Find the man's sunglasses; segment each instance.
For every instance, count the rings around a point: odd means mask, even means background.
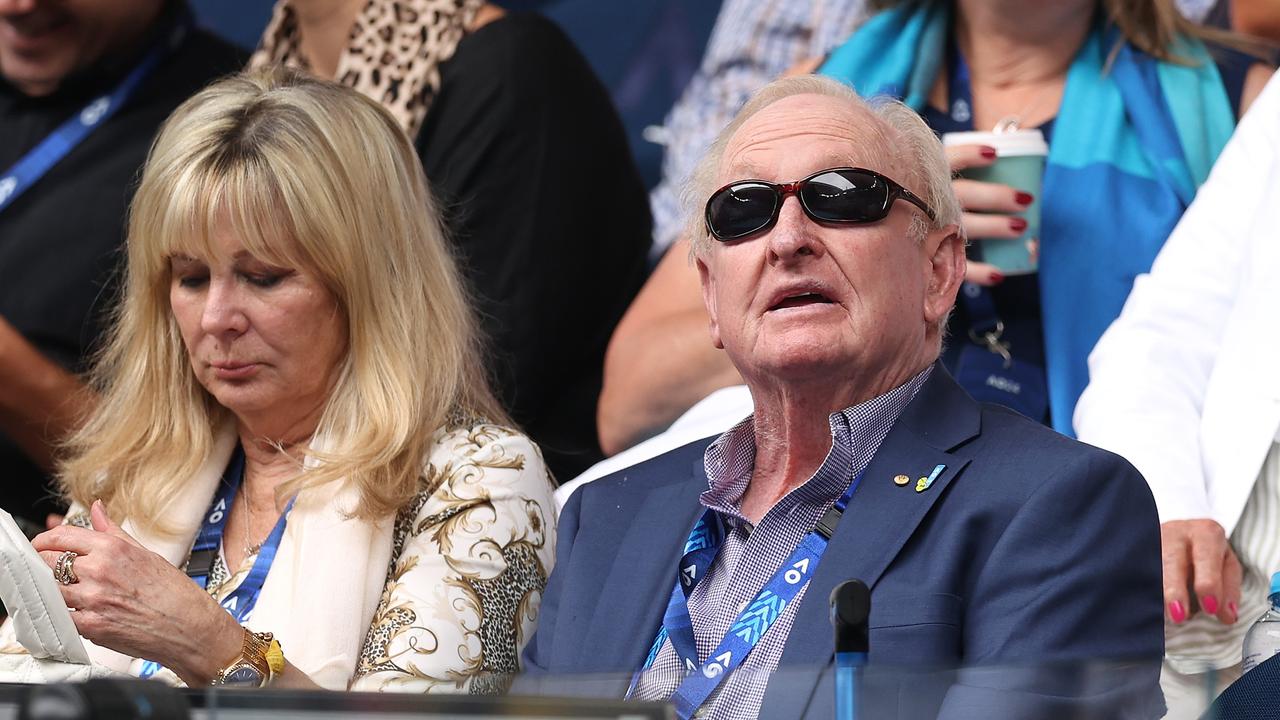
[[[789,195],[797,195],[804,213],[813,220],[821,223],[858,224],[875,222],[886,218],[895,200],[904,199],[917,207],[933,221],[937,220],[935,214],[922,199],[892,180],[874,171],[860,168],[843,167],[821,170],[802,180],[791,183],[779,184],[758,180],[737,181],[721,188],[710,196],[705,209],[705,223],[711,235],[721,241],[731,241],[769,229],[776,223],[784,200]]]

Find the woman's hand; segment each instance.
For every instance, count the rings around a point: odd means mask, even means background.
[[[1198,607],[1225,624],[1234,624],[1237,620],[1242,580],[1242,569],[1221,525],[1210,519],[1168,521],[1161,525],[1161,537],[1165,608],[1169,620],[1175,624],[1182,624]]]
[[[1029,193],[1006,185],[959,178],[952,181],[953,189],[963,209],[962,224],[968,238],[1018,238],[1027,228],[1027,220],[1014,214],[1023,211],[1034,199]],[[970,144],[952,146],[945,148],[948,161],[953,173],[970,168],[991,166],[996,160],[996,149],[990,146]],[[966,280],[985,286],[996,285],[1004,279],[1002,274],[991,264],[969,261],[966,272]],[[1036,249],[1034,245],[1031,249],[1034,257]]]
[[[131,656],[154,660],[178,674],[190,686],[208,684],[216,672],[238,656],[244,634],[239,625],[210,595],[162,557],[146,549],[109,519],[100,500],[90,510],[93,530],[64,525],[39,534],[31,543],[52,569],[64,551],[78,553],[72,565],[79,582],[59,586],[67,605],[75,610],[71,615],[79,633],[94,643]]]

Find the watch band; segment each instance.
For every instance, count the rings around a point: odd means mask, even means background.
[[[278,652],[279,646],[270,632],[256,633],[244,628],[241,652],[232,662],[218,672],[210,685],[221,685],[228,684],[228,678],[240,670],[253,669],[261,679],[257,686],[262,687],[269,683],[277,675],[268,659],[268,653],[274,645]],[[280,654],[280,661],[284,656]]]

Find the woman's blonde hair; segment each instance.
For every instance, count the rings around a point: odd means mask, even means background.
[[[309,269],[328,287],[348,321],[347,351],[315,434],[324,445],[306,450],[312,461],[280,489],[283,495],[341,480],[355,485],[361,498],[355,516],[374,519],[393,513],[414,495],[434,431],[463,417],[509,422],[488,386],[475,320],[415,151],[395,120],[379,105],[353,90],[285,70],[271,69],[221,80],[188,100],[166,121],[152,147],[130,214],[124,288],[107,341],[90,375],[101,403],[71,440],[59,477],[68,498],[86,504],[100,497],[118,514],[156,531],[166,531],[165,510],[210,455],[218,429],[233,418],[196,380],[169,304],[171,255],[213,256],[210,236],[217,230],[231,232],[253,256],[269,263]]]

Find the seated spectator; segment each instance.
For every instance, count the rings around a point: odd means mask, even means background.
[[[493,364],[499,398],[544,451],[556,476],[569,479],[601,457],[594,420],[608,338],[644,279],[651,226],[645,191],[631,157],[625,134],[607,93],[573,45],[553,23],[535,14],[508,13],[480,0],[280,0],[251,66],[280,63],[303,68],[359,90],[388,108],[411,137],[442,208],[464,272],[477,299],[482,327],[493,342]]]
[[[234,47],[193,26],[189,10],[181,0],[81,0],[77,2],[36,1],[0,4],[0,477],[0,505],[35,529],[43,529],[48,514],[62,512],[50,483],[57,447],[92,402],[75,375],[84,369],[103,329],[104,311],[117,294],[113,279],[124,232],[126,207],[157,127],[181,102],[212,79],[239,68],[244,58]]]
[[[485,692],[501,687],[497,673],[514,673],[520,645],[531,634],[555,543],[551,485],[536,446],[509,426],[475,359],[482,355],[472,315],[411,144],[389,112],[354,90],[290,75],[236,77],[215,84],[182,105],[161,129],[131,211],[124,295],[104,358],[95,370],[103,400],[75,438],[60,477],[72,509],[67,524],[38,535],[32,543],[54,571],[79,632],[101,648],[95,660],[110,667],[187,683],[373,690]]]
[[[600,445],[610,457],[664,428],[697,401],[717,389],[742,382],[730,365],[702,341],[706,321],[693,273],[687,266],[687,245],[666,252],[681,237],[686,216],[679,197],[697,160],[705,153],[716,135],[746,103],[751,94],[795,65],[826,54],[844,40],[867,15],[867,0],[724,0],[700,66],[664,122],[667,144],[663,159],[663,179],[650,195],[654,224],[651,262],[662,258],[655,275],[644,287],[620,322],[609,344],[597,414]],[[670,285],[666,278],[687,280],[684,284]]]
[[[708,200],[688,226],[712,336],[748,383],[756,412],[732,429],[579,488],[563,510],[557,564],[546,591],[543,618],[525,656],[531,686],[546,675],[614,672],[637,678],[612,690],[639,699],[675,698],[680,717],[832,717],[832,695],[813,688],[833,654],[827,597],[839,581],[857,577],[871,587],[870,664],[920,667],[1133,658],[1153,662],[1130,698],[1147,718],[1160,712],[1154,663],[1162,651],[1158,533],[1154,504],[1142,478],[1120,458],[1068,439],[1005,409],[973,402],[938,362],[944,322],[966,271],[959,211],[942,147],[915,113],[893,101],[870,107],[833,79],[806,77],[781,80],[763,89],[724,131],[695,175],[691,193]],[[959,684],[942,697],[907,697],[902,716],[1003,717],[997,687],[967,688]],[[1052,708],[1071,699],[1032,682],[1007,697],[1025,708],[1018,717],[1057,717]],[[745,640],[726,631],[767,592],[783,598],[778,616]]]
[[[1214,695],[1241,675],[1242,642],[1249,625],[1266,611],[1270,576],[1280,568],[1280,492],[1280,397],[1274,365],[1280,353],[1280,302],[1274,288],[1280,261],[1275,235],[1280,197],[1280,82],[1273,80],[1248,114],[1147,275],[1139,276],[1121,315],[1104,334],[1089,359],[1091,381],[1076,409],[1075,422],[1080,439],[1123,455],[1141,470],[1153,490],[1162,525],[1167,621],[1163,687],[1172,719],[1198,718]]]
[[[850,83],[865,95],[887,93],[905,100],[937,133],[1007,126],[1041,129],[1049,143],[1049,166],[1045,176],[1039,274],[1002,277],[989,265],[971,263],[967,286],[949,323],[951,341],[942,358],[977,399],[999,402],[1069,434],[1072,407],[1087,378],[1085,359],[1095,340],[1119,311],[1134,275],[1144,272],[1232,131],[1236,111],[1243,112],[1271,72],[1237,51],[1210,56],[1199,29],[1182,20],[1168,0],[1120,1],[1075,0],[1066,3],[962,2],[899,3],[867,22],[820,70]],[[599,413],[607,452],[616,452],[663,428],[707,393],[738,381],[727,358],[700,342],[701,313],[695,275],[684,260],[688,244],[677,244],[655,271],[613,338]],[[1019,188],[957,179],[954,188],[965,210],[963,225],[969,237],[1019,237],[1027,227],[1019,214],[1036,199]],[[1004,329],[997,339],[1012,355],[1018,382],[986,382],[1007,372],[996,350],[968,339],[978,323]],[[953,170],[990,165],[995,149],[966,144],[948,150]],[[663,337],[661,355],[622,351],[652,337]],[[995,313],[982,319],[975,296],[989,298]],[[608,430],[607,418],[618,418],[618,432]],[[615,380],[628,389],[613,391]]]

